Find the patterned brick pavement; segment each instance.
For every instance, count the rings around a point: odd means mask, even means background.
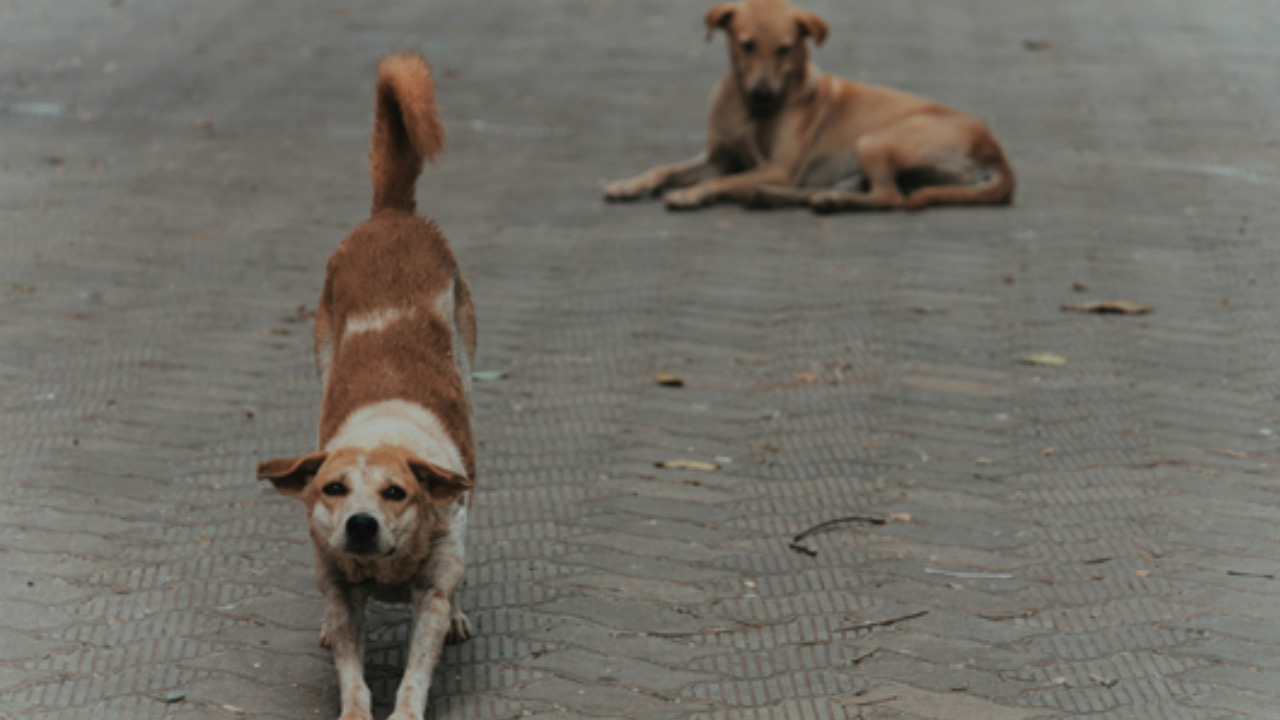
[[[332,663],[315,644],[321,611],[300,510],[252,479],[256,460],[311,447],[318,401],[304,313],[317,295],[325,257],[369,204],[364,162],[377,56],[420,48],[437,66],[450,148],[420,183],[421,204],[446,230],[474,287],[481,329],[480,368],[509,370],[509,378],[475,386],[482,467],[464,602],[480,633],[441,659],[431,718],[776,720],[1098,718],[1280,718],[1279,319],[1277,315],[1280,17],[1270,2],[1169,0],[811,3],[834,28],[817,59],[824,68],[934,96],[985,115],[1005,142],[1023,182],[1014,208],[830,217],[721,208],[688,215],[598,202],[600,182],[697,149],[706,94],[724,64],[722,46],[701,44],[701,5],[658,0],[505,2],[166,0],[0,0],[0,610],[0,718],[334,718],[338,704]],[[409,620],[400,608],[377,608],[369,670],[384,714],[398,677]],[[1104,317],[1061,312],[1060,305],[1108,296],[1151,302],[1151,316]],[[803,540],[815,555],[788,549],[788,538],[818,522],[854,515],[895,518],[884,524],[848,523]],[[1021,366],[1016,357],[1045,349],[1067,357],[1063,367]],[[673,457],[720,462],[712,473],[655,468]],[[658,387],[658,371],[679,374],[685,388]]]

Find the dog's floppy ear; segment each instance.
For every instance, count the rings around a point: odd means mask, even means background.
[[[806,11],[798,11],[796,15],[796,21],[802,34],[811,37],[816,45],[821,45],[827,37],[829,30],[828,24],[821,17],[814,13]]]
[[[410,458],[408,464],[423,489],[435,503],[444,504],[451,502],[464,492],[474,486],[473,482],[465,476],[440,467],[417,458]]]
[[[258,479],[270,480],[276,489],[282,494],[297,497],[315,475],[328,457],[327,452],[319,452],[299,457],[268,460],[258,464],[257,473]]]
[[[706,33],[706,40],[710,41],[713,37],[716,30],[727,27],[736,9],[736,3],[721,3],[709,9],[705,15]]]

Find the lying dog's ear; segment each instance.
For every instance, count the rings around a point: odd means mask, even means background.
[[[319,452],[300,457],[268,460],[258,464],[257,473],[258,479],[270,480],[276,489],[284,495],[297,497],[315,475],[328,456],[327,452]]]
[[[726,28],[731,20],[736,8],[736,4],[732,3],[721,3],[709,9],[705,15],[706,33],[706,40],[710,41],[713,37],[716,30]]]
[[[429,495],[433,502],[444,504],[451,502],[464,492],[474,486],[473,482],[467,477],[416,458],[411,458],[407,463],[418,480],[423,490]]]
[[[797,11],[796,20],[801,33],[810,37],[816,45],[821,45],[827,37],[829,31],[829,27],[825,20],[814,13],[805,11]]]

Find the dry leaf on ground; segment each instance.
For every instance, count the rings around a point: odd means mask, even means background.
[[[1060,308],[1064,311],[1103,314],[1141,315],[1152,312],[1153,307],[1143,303],[1122,299],[1107,299],[1078,304],[1064,305]]]
[[[1018,361],[1024,364],[1043,366],[1061,366],[1066,364],[1066,358],[1056,353],[1045,351],[1031,353],[1020,357],[1019,356]]]
[[[684,387],[684,382],[680,377],[668,372],[659,372],[655,379],[658,384],[667,387]]]
[[[505,370],[478,370],[471,373],[472,380],[478,382],[482,382],[499,380],[508,378],[509,373]]]
[[[682,470],[693,470],[703,472],[712,472],[720,468],[719,464],[705,461],[684,459],[672,459],[655,463],[655,466],[660,468]]]
[[[903,523],[912,523],[912,516],[908,513],[892,513],[888,515],[888,519],[891,521]]]
[[[795,376],[798,381],[805,383],[811,383],[817,380],[818,378],[817,374],[807,373],[800,373]]]

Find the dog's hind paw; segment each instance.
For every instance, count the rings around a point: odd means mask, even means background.
[[[460,644],[469,640],[472,634],[472,627],[470,621],[462,611],[455,604],[452,609],[449,629],[445,639],[446,644]]]
[[[323,624],[319,634],[319,644],[321,648],[328,649],[332,649],[332,640],[330,636],[327,622]]]

